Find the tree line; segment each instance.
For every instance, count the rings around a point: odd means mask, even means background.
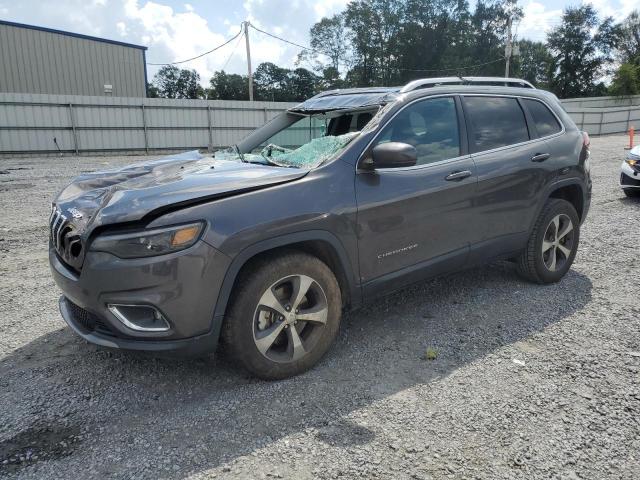
[[[254,99],[271,101],[301,101],[320,91],[337,88],[402,85],[416,78],[447,76],[504,76],[505,50],[509,20],[516,22],[524,16],[513,0],[478,0],[472,10],[466,0],[359,0],[349,3],[344,11],[331,17],[323,18],[310,28],[310,49],[300,52],[294,69],[282,68],[270,62],[261,63],[254,72]],[[605,95],[630,95],[640,93],[640,14],[637,10],[618,24],[611,17],[600,18],[592,5],[565,8],[559,24],[549,31],[545,42],[517,40],[517,51],[511,60],[511,76],[522,78],[563,98]],[[248,77],[244,75],[216,71],[204,88],[196,71],[166,65],[155,76],[148,89],[149,96],[172,98],[199,98],[229,100],[248,100]]]

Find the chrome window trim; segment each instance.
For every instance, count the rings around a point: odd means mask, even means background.
[[[460,97],[467,97],[471,96],[478,97],[499,97],[519,99],[529,99],[536,100],[542,103],[550,110],[558,122],[561,126],[561,131],[557,133],[543,137],[526,140],[528,141],[503,146],[470,154],[473,158],[485,154],[493,153],[509,149],[530,144],[563,135],[566,131],[565,125],[559,118],[555,112],[551,109],[547,103],[537,98],[524,95],[493,94],[480,94],[470,93],[468,94],[460,94]],[[525,123],[526,121],[526,115],[525,117]]]
[[[549,105],[547,102],[536,97],[527,95],[517,94],[481,93],[466,93],[462,92],[454,93],[449,92],[444,94],[428,95],[421,96],[411,101],[401,108],[383,124],[378,124],[377,129],[379,130],[367,144],[358,158],[355,166],[356,170],[356,174],[363,173],[394,171],[404,171],[413,170],[443,163],[456,161],[467,157],[471,158],[486,154],[493,153],[512,148],[526,145],[560,136],[566,133],[566,127],[554,110]],[[548,108],[561,126],[561,131],[551,135],[534,139],[530,139],[525,142],[498,147],[493,149],[456,157],[422,165],[416,165],[411,167],[391,168],[384,168],[369,170],[359,168],[359,164],[363,159],[364,154],[377,139],[381,130],[395,118],[402,111],[415,103],[433,98],[449,97],[454,98],[457,96],[461,98],[473,96],[480,97],[499,97],[519,99],[526,99],[538,101]],[[466,115],[463,120],[466,122]],[[469,131],[466,136],[469,137]]]

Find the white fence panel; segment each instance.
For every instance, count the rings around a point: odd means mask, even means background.
[[[273,102],[258,102],[119,98],[0,93],[0,154],[33,153],[55,153],[59,149],[64,152],[141,152],[194,149],[219,149],[236,143],[250,132],[293,104]]]
[[[194,149],[220,149],[236,143],[253,130],[295,103],[153,99],[0,93],[0,154],[31,153],[35,154],[54,153],[58,151],[78,153],[103,152],[145,152]],[[593,135],[626,132],[631,125],[640,131],[640,95],[621,99],[612,97],[586,98],[562,100],[564,106],[579,127]],[[291,133],[288,138],[277,138],[282,145],[297,145],[304,138],[317,136],[321,126],[313,126],[314,132],[303,129]]]

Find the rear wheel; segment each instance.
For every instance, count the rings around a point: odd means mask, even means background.
[[[531,281],[542,284],[557,282],[566,274],[574,260],[579,242],[580,227],[579,218],[575,209],[571,203],[561,199],[550,199],[544,207],[537,220],[528,242],[527,247],[518,260],[518,271],[525,278]]]
[[[330,268],[317,258],[303,253],[291,252],[268,261],[262,261],[243,274],[238,283],[239,289],[232,302],[223,330],[223,339],[231,355],[253,374],[266,379],[280,379],[299,374],[313,366],[326,353],[337,333],[341,316],[341,295],[338,283]]]

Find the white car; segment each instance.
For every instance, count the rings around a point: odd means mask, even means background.
[[[640,197],[640,145],[630,150],[627,154],[627,158],[623,162],[621,168],[620,185],[624,192],[629,197]]]

